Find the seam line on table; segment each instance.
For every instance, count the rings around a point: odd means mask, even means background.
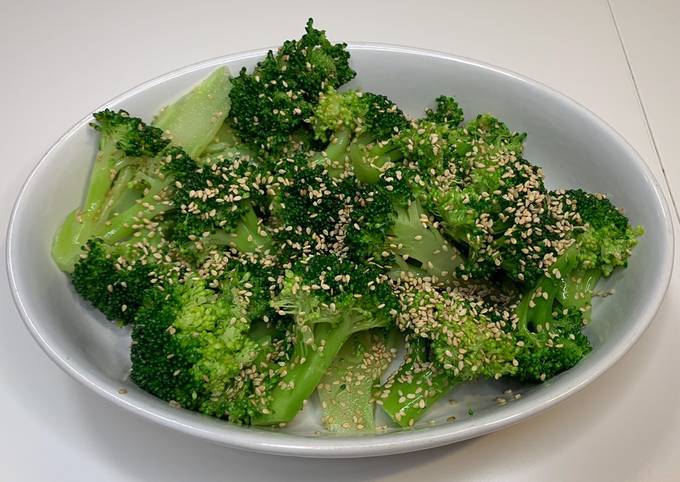
[[[676,218],[680,223],[680,212],[676,203],[666,170],[665,170],[660,152],[651,125],[638,85],[629,55],[624,42],[615,14],[613,7],[610,0],[605,0],[625,59],[632,81],[638,103],[641,110],[645,127],[661,169],[670,198]]]

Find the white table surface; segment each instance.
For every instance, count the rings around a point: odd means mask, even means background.
[[[668,193],[668,184],[680,199],[680,149],[677,144],[680,72],[678,61],[680,7],[674,0],[643,2],[633,0],[511,1],[365,1],[321,2],[288,0],[280,3],[257,1],[172,2],[168,0],[99,2],[15,2],[0,0],[0,160],[3,174],[0,178],[0,225],[4,228],[20,185],[45,150],[76,121],[108,99],[142,81],[192,62],[231,52],[272,45],[299,35],[307,17],[311,16],[337,40],[380,41],[448,51],[503,66],[540,80],[583,103],[611,124],[642,154]],[[142,420],[102,400],[61,372],[40,350],[18,319],[5,281],[0,284],[3,327],[0,346],[0,480],[129,481],[263,481],[560,480],[680,480],[680,389],[676,367],[680,366],[679,281],[677,262],[671,288],[654,322],[634,348],[598,381],[553,409],[509,429],[468,442],[414,454],[359,460],[308,460],[251,454],[212,445]]]

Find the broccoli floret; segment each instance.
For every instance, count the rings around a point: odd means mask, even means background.
[[[420,179],[428,178],[441,172],[447,168],[451,155],[450,151],[456,147],[449,139],[457,126],[463,119],[463,112],[452,97],[441,96],[436,99],[436,108],[427,110],[424,118],[409,122],[398,107],[384,96],[369,113],[374,112],[373,122],[377,125],[353,142],[349,152],[354,168],[355,174],[363,183],[377,183],[382,171],[394,164],[406,165],[417,172]]]
[[[563,228],[568,227],[561,241],[561,249],[553,263],[543,267],[544,271],[532,291],[535,299],[533,303],[538,306],[531,311],[537,313],[531,321],[544,323],[550,320],[554,301],[558,301],[561,307],[581,310],[587,322],[590,315],[590,309],[596,283],[600,278],[610,276],[616,267],[625,267],[629,258],[643,231],[640,227],[632,227],[626,217],[605,197],[599,194],[591,194],[578,190],[551,192],[551,213],[556,222],[561,222]]]
[[[316,139],[328,143],[324,151],[317,155],[317,161],[322,162],[332,174],[338,176],[349,170],[351,159],[355,176],[362,182],[371,184],[377,182],[382,166],[390,159],[388,140],[402,129],[408,126],[408,121],[401,110],[387,97],[368,92],[355,91],[339,92],[332,90],[321,96],[315,108],[311,123]]]
[[[201,155],[218,131],[228,115],[231,104],[229,93],[231,89],[230,75],[225,66],[217,69],[206,79],[195,87],[188,93],[172,104],[162,109],[154,119],[153,124],[164,132],[165,137],[170,139],[174,144],[183,148],[191,158],[197,159]]]
[[[397,424],[405,427],[410,426],[421,416],[428,407],[458,384],[480,378],[495,379],[515,374],[517,370],[519,348],[512,333],[508,331],[509,317],[503,315],[501,310],[472,294],[450,289],[443,290],[422,279],[404,277],[399,289],[400,311],[397,317],[397,325],[403,332],[410,333],[412,348],[403,366],[382,388],[382,407]]]
[[[273,300],[273,305],[281,315],[291,316],[293,321],[288,334],[288,342],[292,347],[287,364],[281,368],[281,381],[272,392],[269,410],[253,420],[253,424],[268,425],[289,422],[301,409],[304,401],[312,394],[340,349],[352,334],[375,328],[388,326],[391,321],[390,310],[394,309],[393,295],[385,283],[380,283],[379,271],[342,260],[335,256],[315,257],[296,265],[295,270],[286,272],[282,290]]]
[[[132,364],[131,378],[139,387],[160,398],[188,409],[227,418],[231,393],[228,389],[242,370],[257,360],[261,346],[247,335],[251,326],[248,314],[249,299],[239,287],[245,280],[234,275],[233,283],[218,293],[208,288],[204,281],[192,279],[183,284],[176,283],[167,285],[164,290],[150,290],[136,315],[132,336],[133,341],[131,354]]]
[[[571,308],[555,308],[561,310],[538,322],[529,305],[535,298],[532,294],[524,297],[517,310],[518,320],[515,337],[522,346],[522,350],[517,354],[518,368],[514,376],[521,381],[531,383],[542,382],[574,366],[589,353],[592,349],[589,339],[582,332],[584,321],[583,314],[580,310]]]
[[[261,168],[247,158],[243,159],[237,155],[230,157],[219,155],[208,164],[195,168],[191,175],[180,177],[174,193],[173,202],[177,208],[170,217],[173,226],[169,234],[170,239],[179,243],[190,243],[198,253],[216,246],[227,246],[243,252],[251,252],[266,253],[271,247],[271,239],[256,211],[261,206],[266,205],[265,177]]]
[[[298,163],[289,162],[286,183],[281,186],[272,204],[275,227],[273,237],[283,258],[296,257],[314,252],[323,253],[331,252],[363,262],[373,254],[377,246],[384,244],[385,235],[392,223],[391,216],[392,211],[390,199],[372,189],[358,184],[353,176],[339,178],[332,176],[321,164],[307,165],[302,158]]]
[[[489,115],[483,115],[450,134],[444,150],[448,152],[449,162],[444,170],[440,170],[419,189],[419,196],[426,208],[434,212],[442,222],[443,231],[466,248],[466,260],[459,270],[461,276],[488,279],[496,276],[500,268],[514,281],[532,286],[543,273],[539,262],[554,252],[553,242],[559,241],[560,229],[553,228],[548,207],[548,194],[543,183],[543,175],[540,169],[520,157],[524,136],[512,133],[505,125]]]
[[[308,129],[306,121],[313,113],[313,107],[322,92],[340,87],[357,75],[348,64],[349,55],[345,44],[331,44],[323,31],[315,29],[311,18],[307,24],[305,33],[301,39],[286,41],[275,55],[271,50],[263,61],[259,62],[250,75],[243,68],[238,76],[232,80],[233,88],[230,93],[232,103],[231,120],[240,138],[260,150],[268,153],[295,150],[291,145],[291,137],[296,131]]]
[[[144,124],[140,119],[131,116],[125,111],[112,112],[108,109],[94,114],[95,122],[91,124],[100,134],[99,149],[91,171],[86,197],[81,207],[71,212],[56,233],[52,248],[52,257],[63,271],[71,272],[81,252],[81,248],[89,238],[103,235],[107,228],[106,224],[123,199],[135,171],[143,163],[145,158],[155,156],[165,148],[169,141],[162,138],[162,130]]]
[[[453,129],[457,128],[464,118],[464,114],[462,109],[453,97],[441,95],[435,99],[436,105],[435,109],[427,109],[425,119],[438,124],[444,124]]]

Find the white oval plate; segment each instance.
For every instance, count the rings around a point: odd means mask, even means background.
[[[513,130],[528,132],[526,158],[544,167],[550,186],[577,187],[607,193],[617,205],[624,207],[632,223],[644,225],[646,233],[633,255],[624,277],[618,272],[607,281],[605,287],[616,287],[617,293],[598,302],[588,332],[595,350],[574,368],[535,388],[512,386],[506,382],[473,384],[456,391],[411,430],[388,429],[383,433],[351,436],[324,433],[313,401],[289,427],[279,430],[238,426],[173,407],[136,388],[127,378],[129,367],[129,333],[110,323],[79,299],[66,276],[50,260],[49,248],[53,234],[67,212],[80,202],[96,147],[96,135],[88,126],[89,114],[58,140],[37,165],[20,192],[11,217],[7,245],[8,274],[15,301],[26,326],[45,352],[66,372],[107,399],[139,415],[181,431],[228,446],[267,453],[315,457],[362,457],[415,451],[471,438],[508,426],[556,404],[594,380],[620,358],[640,336],[654,316],[668,286],[673,258],[673,233],[668,206],[655,179],[639,155],[616,132],[584,107],[543,85],[506,70],[451,55],[396,46],[351,43],[352,64],[359,74],[352,85],[390,96],[409,114],[419,114],[440,94],[456,95],[468,117],[489,111],[508,123]],[[226,65],[235,73],[243,66],[252,67],[267,51],[261,50],[212,59],[166,74],[130,90],[100,107],[121,108],[148,120],[162,106],[172,101],[218,66]],[[496,402],[498,396],[509,400],[504,406]]]

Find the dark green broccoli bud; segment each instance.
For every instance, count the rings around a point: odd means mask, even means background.
[[[312,253],[337,253],[355,260],[366,260],[375,252],[377,242],[381,247],[391,223],[392,209],[390,199],[372,188],[360,185],[353,176],[336,178],[321,166],[289,163],[286,184],[282,185],[272,204],[272,211],[276,225],[273,236],[283,258],[294,258]]]
[[[271,50],[263,61],[258,63],[252,74],[247,74],[244,68],[233,81],[233,88],[230,94],[232,104],[231,117],[233,125],[242,140],[265,152],[291,151],[291,136],[298,130],[307,128],[306,120],[313,114],[313,107],[322,92],[340,87],[356,75],[349,65],[349,53],[346,49],[346,44],[331,44],[323,31],[315,29],[311,18],[307,24],[305,33],[300,40],[287,40],[275,55]]]
[[[109,245],[98,239],[88,241],[82,258],[76,263],[72,276],[72,283],[76,291],[109,319],[126,323],[132,322],[137,311],[141,305],[147,291],[153,287],[153,282],[165,269],[156,263],[153,256],[144,257],[142,245],[138,248],[130,243],[123,243],[113,246]]]
[[[243,369],[255,361],[262,347],[249,337],[250,323],[248,316],[249,296],[239,287],[242,281],[235,276],[231,286],[225,287],[220,294],[207,288],[204,281],[190,279],[184,284],[167,285],[165,291],[151,290],[136,315],[132,336],[133,341],[131,354],[132,364],[131,378],[139,387],[160,398],[185,408],[227,418],[230,393],[228,389]]]
[[[453,129],[457,128],[464,118],[464,114],[462,109],[453,97],[442,95],[436,98],[436,109],[427,109],[425,119],[438,124],[444,124]]]

